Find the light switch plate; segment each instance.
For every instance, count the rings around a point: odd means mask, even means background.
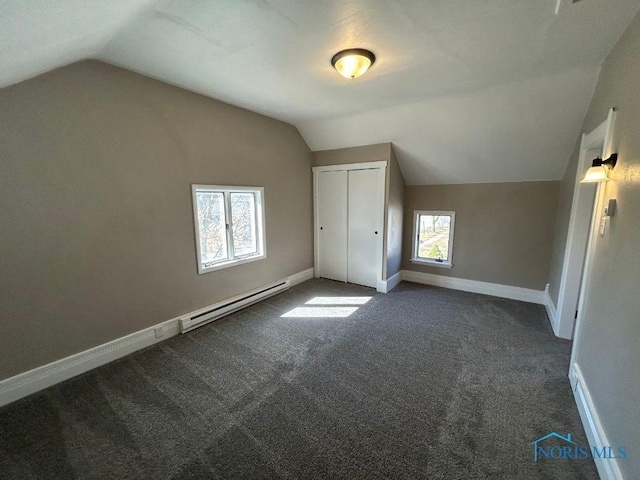
[[[616,205],[616,199],[609,199],[605,205],[604,210],[604,215],[610,217],[614,216]]]

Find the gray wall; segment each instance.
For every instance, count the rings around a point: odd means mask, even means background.
[[[0,380],[103,343],[289,275],[312,267],[312,200],[311,153],[295,127],[98,62],[89,61],[75,64],[0,91],[0,222],[1,228],[0,255]],[[197,275],[190,183],[265,186],[267,259],[202,275]]]
[[[323,166],[380,161],[387,161],[387,168],[385,174],[385,216],[384,221],[387,227],[384,239],[383,279],[387,279],[400,271],[402,248],[402,239],[403,229],[402,225],[405,182],[391,143],[377,144],[313,152],[313,166]]]
[[[388,161],[390,156],[391,143],[382,143],[380,144],[368,145],[355,147],[318,151],[313,152],[313,166],[324,166],[357,163],[380,161]]]
[[[387,221],[386,250],[387,254],[386,273],[385,279],[389,278],[401,271],[402,258],[403,216],[406,186],[393,147],[391,145],[388,172],[389,181],[387,207]]]
[[[543,290],[548,278],[557,208],[559,182],[525,182],[518,183],[474,184],[407,186],[404,211],[404,242],[402,268],[420,272],[520,287]],[[413,215],[415,210],[439,210],[456,211],[453,259],[453,268],[432,267],[411,263],[413,228]]]
[[[575,184],[575,175],[577,168],[581,139],[579,138],[574,149],[572,156],[560,185],[558,211],[552,251],[552,259],[549,280],[549,294],[556,306],[558,302],[559,288],[561,279],[566,243],[568,235],[568,228]]]
[[[630,453],[629,458],[619,463],[625,478],[636,478],[640,469],[640,456],[637,449],[639,443],[640,419],[638,408],[640,401],[640,259],[638,252],[640,241],[640,14],[634,19],[604,63],[582,130],[588,133],[605,120],[609,109],[614,106],[617,111],[613,148],[619,154],[618,164],[609,176],[614,180],[605,184],[605,199],[617,198],[617,210],[604,237],[597,237],[590,284],[586,294],[586,302],[574,345],[577,350],[577,361],[609,442],[615,445],[628,445]],[[578,143],[563,183],[560,211],[564,213],[559,226],[562,230],[555,247],[558,252],[564,251],[573,183],[579,151]],[[554,272],[560,271],[563,258],[560,253],[554,256]],[[555,292],[560,276],[556,273],[552,278]]]

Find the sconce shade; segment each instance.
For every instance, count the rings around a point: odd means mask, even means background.
[[[592,167],[588,169],[583,180],[581,180],[581,183],[594,183],[598,182],[609,181],[608,174],[608,170],[614,168],[617,162],[617,154],[613,153],[608,159],[604,160],[599,157],[593,160]]]
[[[590,167],[587,171],[584,178],[580,183],[594,183],[606,181],[609,181],[606,168],[602,166],[598,166],[594,167]]]
[[[375,61],[375,55],[370,51],[363,49],[349,49],[338,52],[332,59],[331,64],[342,77],[354,79],[359,77],[365,73],[373,64]]]

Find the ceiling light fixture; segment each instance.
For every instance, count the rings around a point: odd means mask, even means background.
[[[617,162],[617,154],[613,153],[607,160],[603,160],[599,157],[593,160],[592,165],[587,171],[584,178],[580,183],[594,183],[598,182],[609,181],[608,175],[608,171],[614,168]]]
[[[365,73],[375,62],[375,55],[370,51],[365,49],[356,48],[343,50],[335,54],[331,61],[332,66],[344,77],[354,79],[359,77]]]

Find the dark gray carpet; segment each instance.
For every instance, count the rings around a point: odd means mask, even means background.
[[[388,295],[375,294],[371,289],[324,280],[312,280],[227,318],[132,355],[6,407],[0,410],[0,477],[4,479],[111,479],[322,478],[573,479],[598,478],[592,460],[534,461],[531,441],[553,430],[572,433],[579,443],[587,443],[566,377],[571,343],[554,338],[542,306],[402,282]],[[281,318],[282,314],[316,297],[374,296],[347,318]]]

